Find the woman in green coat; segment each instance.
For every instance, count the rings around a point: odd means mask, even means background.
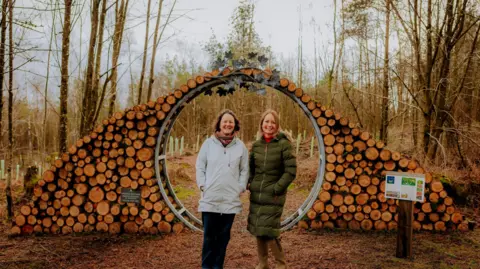
[[[267,110],[262,116],[260,123],[260,128],[258,138],[253,144],[250,156],[250,175],[249,179],[250,201],[250,207],[248,219],[248,231],[256,237],[259,262],[256,269],[263,269],[268,268],[268,249],[270,248],[276,260],[276,268],[286,268],[285,257],[279,238],[280,234],[280,224],[286,197],[287,188],[294,179],[296,175],[296,159],[292,152],[291,140],[280,128],[278,114],[272,110]]]

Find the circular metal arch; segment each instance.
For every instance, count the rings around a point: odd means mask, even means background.
[[[187,104],[201,94],[208,90],[225,83],[227,79],[239,78],[256,83],[251,77],[241,72],[235,72],[224,76],[216,77],[212,77],[210,81],[204,83],[192,89],[178,100],[168,113],[162,122],[157,140],[155,151],[155,168],[157,181],[163,198],[166,204],[179,220],[192,230],[203,232],[202,223],[199,219],[183,206],[182,202],[177,197],[170,181],[167,170],[166,158],[168,139],[177,118],[180,113]],[[291,92],[286,89],[279,86],[273,86],[265,84],[265,86],[271,87],[285,94],[296,103],[297,103],[311,122],[317,139],[320,162],[315,183],[306,199],[296,212],[291,215],[281,222],[281,231],[289,229],[302,219],[314,202],[322,186],[325,169],[325,151],[322,134],[316,120],[310,111],[302,101]],[[174,205],[169,199],[168,194],[171,196],[178,209]]]

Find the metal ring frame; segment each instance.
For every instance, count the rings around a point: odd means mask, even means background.
[[[169,137],[176,119],[185,106],[192,100],[207,90],[225,83],[225,78],[238,77],[250,79],[252,78],[242,73],[233,73],[224,77],[211,78],[212,80],[194,88],[181,98],[168,113],[162,123],[157,140],[155,151],[155,166],[156,176],[161,193],[166,204],[175,215],[179,219],[188,227],[193,230],[202,232],[203,230],[190,222],[182,215],[185,214],[196,224],[201,227],[202,223],[198,218],[185,208],[181,202],[177,197],[172,187],[168,176],[166,160],[168,137]],[[318,150],[320,158],[320,162],[315,183],[307,198],[296,212],[291,215],[281,222],[281,230],[284,231],[292,227],[303,218],[307,211],[313,204],[321,188],[325,171],[325,150],[323,142],[323,137],[314,117],[302,101],[291,92],[285,89],[278,87],[273,88],[283,93],[298,104],[312,123],[318,144]],[[165,186],[175,202],[181,209],[176,209],[172,202],[168,199],[167,193],[163,185],[162,176],[165,181]],[[163,167],[160,171],[160,163]]]

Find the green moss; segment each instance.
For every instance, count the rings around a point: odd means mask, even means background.
[[[195,191],[195,190],[188,188],[187,188],[180,186],[175,186],[174,189],[176,195],[179,200],[181,200],[189,197],[194,195]]]

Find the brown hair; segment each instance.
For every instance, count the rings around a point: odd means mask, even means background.
[[[228,109],[223,109],[218,115],[213,125],[214,132],[219,132],[220,130],[220,123],[224,115],[227,114],[231,115],[234,119],[234,123],[235,125],[233,133],[234,131],[234,133],[239,131],[240,129],[240,122],[234,113],[234,112]]]

